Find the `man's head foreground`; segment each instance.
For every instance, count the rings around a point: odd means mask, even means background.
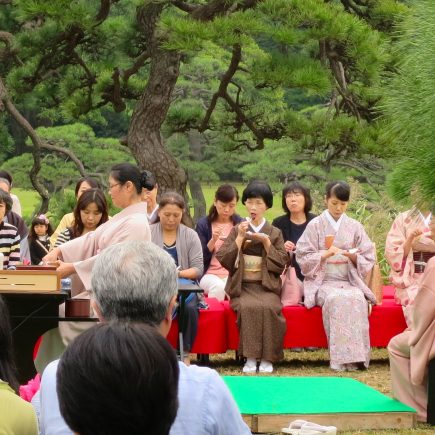
[[[168,434],[178,409],[178,386],[179,368],[175,353],[167,341],[154,327],[139,323],[111,322],[99,324],[83,333],[68,346],[59,363],[57,375],[57,389],[61,414],[70,428],[79,435],[118,434],[141,434],[148,433],[158,435]]]

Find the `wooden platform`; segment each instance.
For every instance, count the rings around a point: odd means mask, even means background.
[[[413,409],[385,395],[362,383],[351,378],[329,377],[296,377],[252,376],[226,376],[224,379],[231,391],[245,421],[254,433],[261,433],[280,432],[282,427],[287,427],[291,421],[298,419],[306,420],[325,425],[334,425],[340,430],[360,430],[401,429],[413,428],[416,424],[416,414]]]
[[[335,426],[340,430],[372,430],[395,429],[409,429],[415,427],[416,423],[416,414],[413,412],[395,412],[393,413],[354,413],[314,414],[290,414],[270,415],[266,414],[254,415],[249,415],[243,414],[243,418],[253,433],[270,433],[281,432],[281,428],[286,427],[293,421],[297,419],[301,419],[324,425],[331,425]]]

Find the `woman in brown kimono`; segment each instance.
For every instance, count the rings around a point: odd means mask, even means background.
[[[244,191],[242,197],[242,202],[246,207],[249,217],[233,228],[220,250],[216,253],[216,257],[229,272],[229,277],[224,291],[230,296],[230,305],[237,315],[237,322],[240,334],[239,355],[248,358],[242,372],[248,373],[256,372],[258,360],[260,372],[273,372],[273,367],[272,363],[283,358],[283,339],[286,328],[286,322],[281,312],[282,306],[280,299],[281,287],[280,275],[285,267],[287,256],[281,231],[268,223],[263,216],[266,210],[273,205],[273,195],[268,184],[261,182],[251,182]]]

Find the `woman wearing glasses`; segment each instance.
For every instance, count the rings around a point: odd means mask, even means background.
[[[113,204],[122,210],[107,222],[99,226],[96,230],[76,239],[70,241],[54,249],[44,258],[45,262],[58,262],[58,270],[63,277],[77,274],[85,290],[90,290],[91,271],[97,255],[108,246],[129,240],[138,240],[147,241],[151,240],[147,214],[147,204],[141,200],[142,189],[146,180],[143,172],[135,165],[128,163],[122,163],[112,167],[108,182],[108,188]]]

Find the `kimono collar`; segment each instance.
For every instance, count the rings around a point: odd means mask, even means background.
[[[345,213],[343,213],[337,221],[332,217],[328,210],[324,210],[326,211],[324,213],[326,218],[330,224],[333,228],[336,233],[338,232],[344,216],[345,216]]]
[[[425,226],[426,227],[428,228],[432,217],[432,213],[428,213],[430,214],[425,218],[421,212],[420,210],[419,212],[420,216]]]
[[[258,226],[254,226],[251,220],[250,223],[249,221],[251,228],[255,231],[253,232],[259,233],[265,224],[266,223],[266,219],[264,217],[261,222]]]
[[[154,218],[155,214],[156,214],[159,207],[158,203],[154,209],[153,209],[151,213],[147,214],[147,215],[149,222],[152,222]]]

